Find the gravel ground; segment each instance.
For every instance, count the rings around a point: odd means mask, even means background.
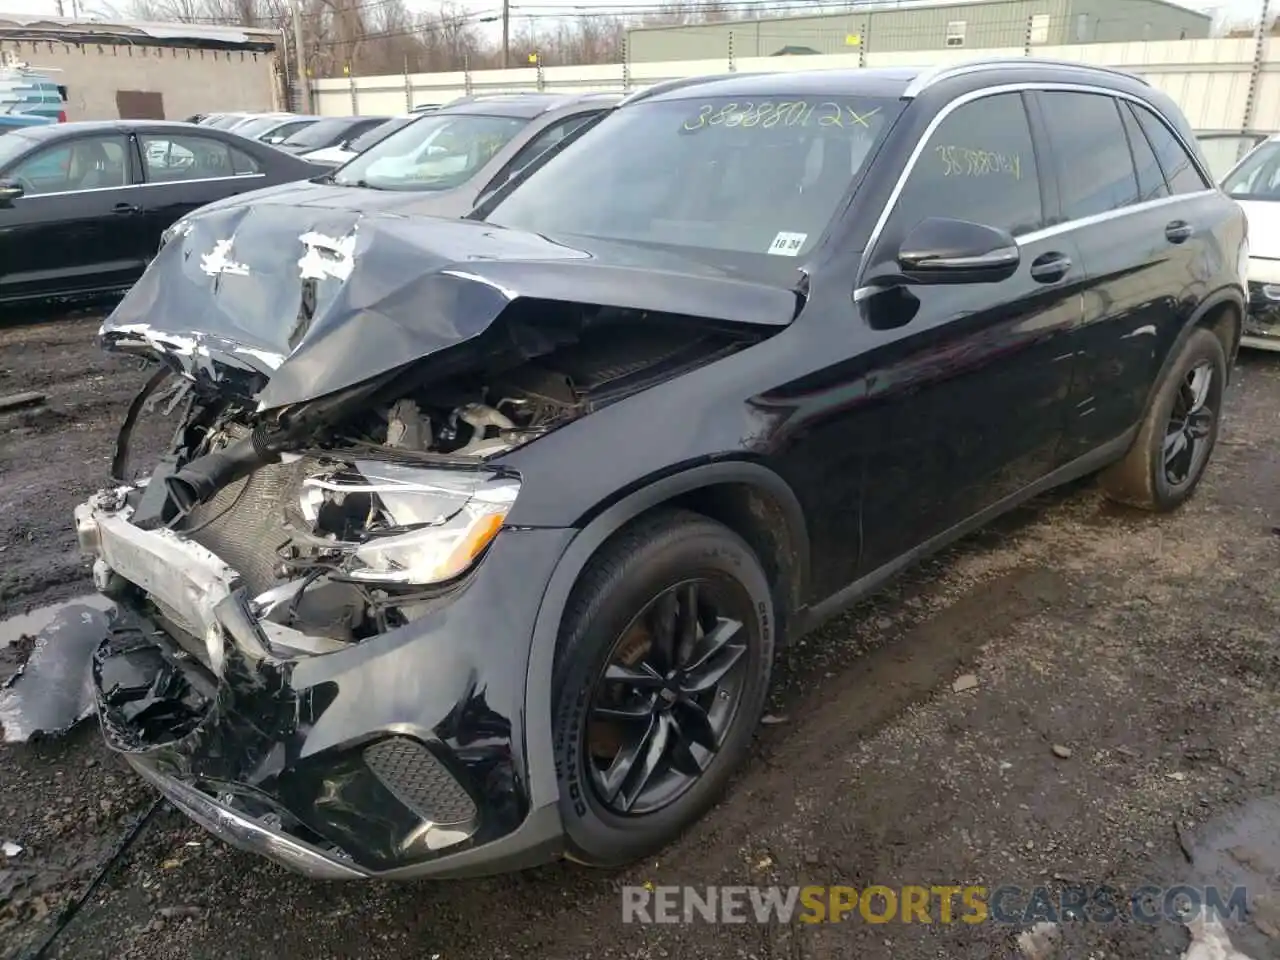
[[[163,805],[45,955],[69,960],[310,957],[425,958],[653,958],[1000,957],[1017,955],[1011,927],[994,924],[682,925],[622,925],[620,884],[1019,884],[1107,883],[1128,892],[1145,883],[1252,881],[1280,885],[1280,736],[1280,535],[1280,357],[1249,355],[1239,367],[1217,456],[1197,496],[1178,515],[1156,518],[1111,507],[1089,483],[1050,495],[923,566],[783,657],[770,723],[761,729],[754,757],[722,805],[658,859],[610,875],[562,865],[499,879],[395,886],[312,883],[221,845]],[[76,554],[70,509],[106,479],[116,429],[144,374],[96,351],[91,315],[0,328],[0,394],[35,388],[49,393],[46,407],[0,418],[0,617],[86,592],[88,572]],[[0,867],[0,957],[26,956],[105,864],[153,795],[101,746],[91,723],[63,738],[0,749],[0,836],[26,848]],[[1181,927],[1071,924],[1061,952],[1070,957],[1147,958],[1180,954],[1188,939]],[[1231,934],[1254,960],[1280,956],[1277,924],[1258,906]],[[156,450],[168,431],[145,423],[134,444],[143,453]]]

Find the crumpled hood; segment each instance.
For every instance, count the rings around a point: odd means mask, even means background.
[[[733,323],[782,327],[792,321],[798,303],[793,290],[741,281],[722,271],[675,255],[627,245],[593,245],[591,250],[476,221],[438,219],[392,212],[397,195],[308,183],[264,190],[205,208],[183,222],[100,329],[107,349],[145,351],[164,357],[194,379],[220,380],[245,373],[266,382],[255,395],[260,411],[300,403],[342,390],[481,335],[517,299],[528,298],[679,314]],[[363,209],[351,209],[355,194]],[[399,195],[401,210],[412,205]]]

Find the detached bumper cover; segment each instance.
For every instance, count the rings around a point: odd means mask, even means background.
[[[106,742],[186,814],[234,846],[264,855],[296,871],[321,879],[478,875],[551,860],[560,848],[555,807],[532,810],[524,740],[525,690],[531,635],[543,590],[573,531],[506,531],[497,538],[479,567],[448,602],[391,632],[326,653],[323,638],[308,638],[263,619],[234,572],[202,548],[166,531],[144,531],[130,524],[123,491],[97,497],[76,511],[82,543],[98,556],[94,577],[119,600],[114,630],[96,652],[92,670],[98,714]]]
[[[1280,283],[1265,283],[1257,281],[1249,281],[1249,307],[1241,342],[1242,346],[1280,351]]]

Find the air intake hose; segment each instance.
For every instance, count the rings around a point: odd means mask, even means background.
[[[250,436],[194,460],[177,472],[165,479],[166,488],[175,505],[184,513],[210,500],[225,486],[252,473],[261,466],[278,461],[285,442],[285,434],[271,432],[260,426],[254,430]]]

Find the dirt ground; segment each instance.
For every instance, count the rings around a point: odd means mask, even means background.
[[[657,860],[609,875],[564,864],[499,879],[395,886],[314,883],[221,845],[163,805],[44,955],[69,960],[357,957],[367,960],[732,958],[776,960],[1017,956],[1014,925],[868,924],[858,917],[837,925],[623,925],[619,887],[624,884],[1016,884],[1022,887],[1107,883],[1128,893],[1145,883],[1227,882],[1237,874],[1280,888],[1280,814],[1274,799],[1280,773],[1280,356],[1249,355],[1238,367],[1216,460],[1195,499],[1176,515],[1156,518],[1110,507],[1089,483],[1047,497],[909,574],[847,617],[784,655],[769,724],[762,726],[753,758],[722,805]],[[50,396],[44,408],[0,417],[0,617],[88,591],[71,524],[71,507],[106,480],[116,429],[144,374],[97,351],[91,315],[0,327],[0,394],[38,388]],[[22,844],[22,855],[0,863],[0,957],[28,956],[115,852],[154,795],[101,746],[92,722],[65,737],[0,749],[0,840]],[[1180,926],[1117,923],[1067,926],[1061,952],[1071,958],[1148,958],[1181,954],[1188,936]],[[1257,908],[1231,935],[1254,960],[1280,956],[1280,921]],[[135,444],[145,454],[165,437],[158,426],[146,426]],[[956,693],[965,674],[977,685]]]

